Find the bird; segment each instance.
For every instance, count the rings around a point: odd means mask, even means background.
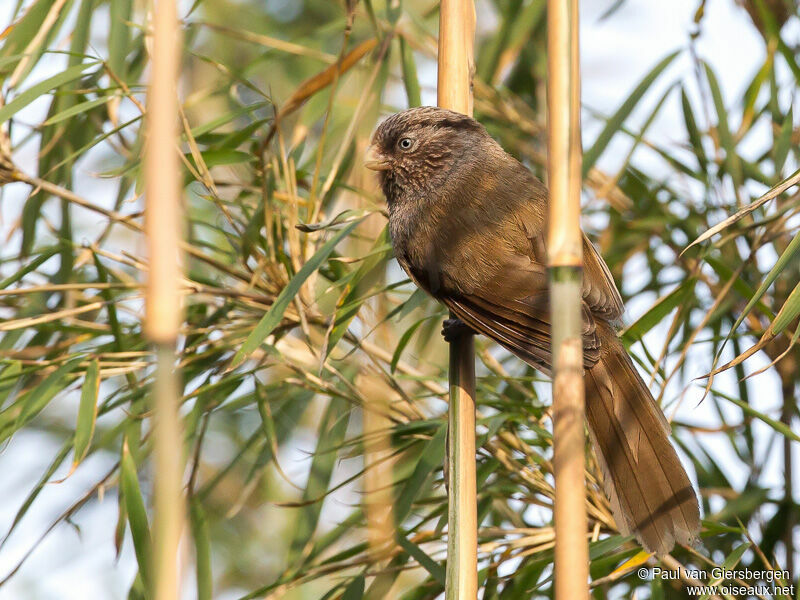
[[[448,308],[452,318],[445,321],[444,335],[449,341],[466,332],[482,333],[542,373],[552,375],[546,236],[547,232],[548,190],[528,169],[499,145],[475,118],[438,107],[416,107],[391,115],[378,125],[366,152],[364,166],[376,172],[388,206],[388,228],[396,260],[415,284]],[[582,330],[586,416],[590,437],[602,474],[603,486],[620,533],[635,536],[644,549],[660,556],[670,553],[676,543],[692,545],[700,531],[699,503],[689,478],[669,440],[671,428],[617,335],[625,308],[608,266],[584,233],[583,237]]]

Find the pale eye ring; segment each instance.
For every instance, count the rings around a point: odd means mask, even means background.
[[[398,145],[402,150],[408,150],[412,147],[413,143],[412,139],[407,137],[399,140]]]

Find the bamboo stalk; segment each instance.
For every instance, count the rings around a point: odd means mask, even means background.
[[[386,458],[392,453],[391,430],[391,398],[397,394],[379,374],[375,368],[365,367],[358,377],[357,384],[370,404],[363,410],[364,456],[365,465],[364,484],[364,501],[367,524],[367,538],[372,555],[378,557],[387,543],[393,540],[395,532],[392,498],[392,488],[394,460]],[[394,344],[385,320],[388,311],[385,295],[380,295],[365,303],[368,309],[362,318],[376,341],[386,348],[391,348]],[[368,240],[378,239],[386,224],[381,215],[373,214],[361,226]],[[368,179],[365,169],[353,169],[349,182],[353,189],[368,189],[369,185],[378,186],[374,179]],[[368,131],[357,138],[357,155],[363,156],[369,143]],[[352,203],[365,209],[369,207],[368,200],[361,194],[349,192]],[[371,250],[363,240],[356,240],[355,255],[364,256]],[[378,103],[373,101],[368,108],[377,119]],[[362,89],[369,89],[365,84],[366,75],[360,74]],[[388,561],[381,561],[378,568],[383,568]]]
[[[548,237],[548,263],[552,327],[554,451],[555,500],[554,505],[555,537],[555,599],[562,600],[588,599],[588,555],[584,468],[584,395],[581,328],[582,238],[580,227],[581,156],[580,117],[580,85],[578,31],[578,0],[548,0],[548,176],[550,193]]]
[[[447,448],[449,501],[448,506],[448,547],[445,594],[446,600],[465,600],[477,598],[477,511],[476,486],[474,338],[472,334],[460,336],[451,343],[449,373],[450,393]],[[474,71],[473,51],[475,20],[473,0],[442,0],[440,4],[437,98],[440,107],[472,115],[472,75]]]
[[[179,414],[179,376],[175,369],[175,347],[181,321],[180,290],[182,278],[180,263],[180,175],[175,149],[178,119],[177,91],[179,36],[175,0],[154,0],[152,73],[147,102],[147,133],[145,149],[145,176],[146,182],[145,229],[150,266],[147,281],[144,332],[156,348],[157,362],[153,391],[154,415],[155,509],[153,566],[155,575],[153,595],[156,600],[177,600],[180,596],[180,571],[178,549],[185,518],[184,499],[182,493],[182,438]]]

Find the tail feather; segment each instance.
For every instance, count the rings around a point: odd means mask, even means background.
[[[602,335],[603,343],[600,361],[585,373],[586,414],[592,441],[603,473],[604,487],[619,528],[625,534],[633,533],[645,549],[660,555],[668,553],[676,543],[690,544],[699,532],[700,524],[697,499],[689,479],[668,439],[670,429],[660,409],[636,370],[624,347],[609,324],[598,322],[598,329],[605,328],[610,335]]]

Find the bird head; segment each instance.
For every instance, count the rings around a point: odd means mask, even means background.
[[[490,139],[483,126],[470,117],[456,112],[434,107],[420,107],[406,110],[392,115],[381,123],[373,135],[371,144],[366,153],[364,166],[378,172],[387,201],[391,203],[404,193],[426,193],[443,184],[448,172],[482,139]]]

